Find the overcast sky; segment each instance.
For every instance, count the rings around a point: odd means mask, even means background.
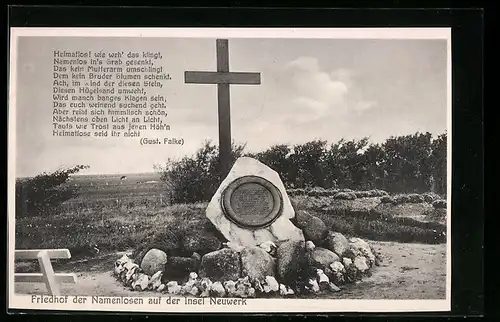
[[[154,164],[163,163],[169,157],[178,158],[196,151],[207,138],[217,143],[217,85],[184,84],[184,70],[216,71],[215,39],[186,39],[52,38],[32,37],[19,40],[18,54],[17,111],[17,176],[30,176],[62,167],[83,164],[91,166],[84,173],[100,173],[105,174],[151,172]],[[319,39],[231,39],[229,43],[230,71],[261,72],[262,85],[231,85],[231,114],[233,139],[239,143],[246,143],[248,151],[256,152],[281,143],[297,144],[319,138],[333,143],[342,138],[349,139],[371,136],[371,142],[381,142],[391,136],[430,131],[434,136],[446,131],[446,40],[341,40]],[[52,51],[56,50],[161,51],[163,55],[161,63],[172,78],[158,93],[166,96],[171,127],[170,136],[185,138],[185,146],[140,146],[137,140],[58,137],[52,137]]]

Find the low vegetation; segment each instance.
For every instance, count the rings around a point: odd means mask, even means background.
[[[232,144],[231,163],[241,156],[248,156],[256,158],[276,171],[292,194],[307,194],[311,196],[328,196],[337,189],[338,198],[349,200],[360,197],[368,197],[368,191],[375,196],[381,191],[386,191],[392,194],[403,194],[410,199],[432,190],[443,197],[446,193],[446,152],[447,134],[445,133],[433,139],[430,133],[417,133],[410,135],[389,138],[383,144],[370,144],[368,138],[348,141],[343,140],[330,144],[326,141],[316,140],[302,144],[290,145],[276,145],[257,153],[249,153],[245,151],[245,145]],[[165,165],[160,165],[157,169],[176,203],[187,203],[208,201],[216,190],[221,179],[218,147],[210,142],[206,142],[196,153],[178,160],[168,160]],[[366,195],[353,195],[351,190],[341,188],[348,188],[362,192]]]
[[[353,236],[371,239],[371,240],[436,244],[446,242],[446,211],[437,213],[429,203],[414,204],[410,203],[399,205],[382,204],[379,198],[365,198],[353,200],[341,200],[323,197],[318,198],[304,197],[293,197],[296,208],[307,210],[324,221],[333,231],[337,231],[349,236]]]
[[[326,142],[316,141],[290,147],[281,144],[259,154],[245,154],[243,145],[233,145],[232,159],[245,155],[252,156],[267,164],[280,174],[297,209],[306,209],[322,219],[333,230],[347,235],[382,241],[411,242],[434,244],[446,242],[446,202],[443,194],[428,193],[431,178],[442,183],[445,166],[442,161],[446,140],[445,134],[434,140],[427,134],[418,134],[390,139],[382,145],[368,145],[368,140],[341,142],[327,147]],[[72,176],[87,167],[80,166],[16,181],[16,248],[69,248],[75,257],[96,255],[97,251],[108,251],[135,248],[147,239],[159,238],[164,242],[174,242],[190,231],[206,231],[205,207],[221,181],[218,148],[208,141],[194,156],[170,161],[159,167],[155,178],[132,179],[133,177],[94,177]],[[427,163],[413,157],[406,162],[405,156],[423,155],[429,159]],[[411,191],[404,193],[399,185],[400,180]],[[425,148],[414,150],[416,144]],[[437,184],[437,190],[442,192],[443,188]]]
[[[204,204],[184,205],[180,204],[163,207],[153,207],[145,209],[138,207],[128,209],[105,207],[98,210],[70,211],[53,217],[49,220],[44,217],[36,217],[22,218],[16,221],[16,249],[31,248],[68,248],[75,257],[97,255],[92,247],[97,246],[100,252],[104,251],[121,250],[134,248],[147,238],[163,233],[179,224],[179,218],[183,218],[201,216],[204,212]],[[188,220],[184,225],[188,227]]]
[[[173,203],[189,203],[209,201],[217,189],[221,181],[221,172],[218,147],[209,142],[205,142],[202,148],[197,151],[192,157],[185,157],[179,160],[168,159],[165,165],[156,165],[156,171],[160,173],[161,179],[164,183]],[[243,154],[244,145],[233,145],[231,158],[233,162]]]
[[[18,218],[16,222],[16,248],[69,248],[74,257],[95,256],[94,244],[102,252],[118,250],[135,249],[145,240],[160,239],[164,242],[175,242],[181,239],[183,235],[196,231],[214,233],[207,224],[205,214],[206,202],[191,204],[168,204],[163,196],[164,186],[154,181],[149,185],[135,182],[123,183],[118,179],[108,180],[92,178],[92,185],[85,179],[78,178],[69,183],[80,187],[81,195],[62,204],[61,212],[48,217],[43,215]],[[445,242],[445,223],[446,209],[436,209],[430,204],[382,205],[380,197],[357,198],[353,200],[336,199],[336,195],[315,197],[304,194],[295,194],[291,198],[297,209],[306,209],[322,219],[331,229],[347,235],[383,241],[412,242],[433,244]],[[413,218],[414,213],[421,214],[419,221]],[[137,195],[130,193],[136,191],[137,186],[141,187]],[[390,208],[392,212],[388,213],[380,207]],[[360,194],[356,191],[342,191],[347,193]],[[97,189],[102,194],[96,194]],[[426,217],[430,222],[424,222]]]
[[[71,168],[61,169],[51,173],[43,173],[32,178],[21,179],[16,181],[15,189],[16,197],[16,217],[50,216],[60,211],[60,207],[64,202],[77,196],[77,187],[66,184],[71,175],[77,174],[80,170],[88,168],[88,166],[80,165]]]

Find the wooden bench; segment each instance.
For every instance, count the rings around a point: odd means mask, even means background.
[[[33,250],[15,250],[15,260],[32,260],[37,259],[41,269],[41,273],[15,273],[15,282],[41,283],[45,283],[48,292],[52,295],[60,295],[59,284],[62,283],[70,283],[75,284],[77,280],[75,274],[71,273],[55,273],[52,266],[51,259],[67,259],[72,258],[69,249],[35,249]]]

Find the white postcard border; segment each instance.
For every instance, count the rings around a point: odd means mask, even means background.
[[[17,309],[95,311],[146,312],[177,312],[190,313],[211,312],[258,313],[287,312],[404,312],[451,311],[451,305],[451,172],[452,154],[451,121],[451,28],[45,28],[18,27],[10,29],[10,59],[8,125],[8,247],[8,287],[9,309]],[[238,305],[226,307],[207,304],[201,306],[189,305],[152,305],[144,304],[137,306],[112,304],[108,305],[90,305],[72,304],[73,296],[68,296],[68,304],[48,304],[32,303],[32,295],[15,295],[14,288],[15,211],[15,184],[16,162],[16,98],[17,66],[17,37],[165,37],[188,38],[303,38],[326,39],[440,39],[447,40],[447,118],[448,122],[447,185],[448,192],[447,209],[447,255],[446,300],[372,300],[304,299],[247,299],[247,306]],[[92,296],[84,296],[90,303]],[[147,303],[148,297],[141,297]],[[161,296],[165,299],[169,296]]]

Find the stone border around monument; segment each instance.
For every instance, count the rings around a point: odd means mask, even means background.
[[[283,197],[278,188],[268,180],[264,178],[252,175],[248,175],[239,178],[230,183],[222,193],[221,205],[224,212],[231,221],[240,227],[250,229],[264,228],[269,226],[281,215],[283,207]],[[246,184],[257,184],[265,188],[271,195],[273,199],[273,208],[265,217],[262,223],[253,223],[249,220],[241,219],[231,204],[231,197],[233,196],[233,192]]]

